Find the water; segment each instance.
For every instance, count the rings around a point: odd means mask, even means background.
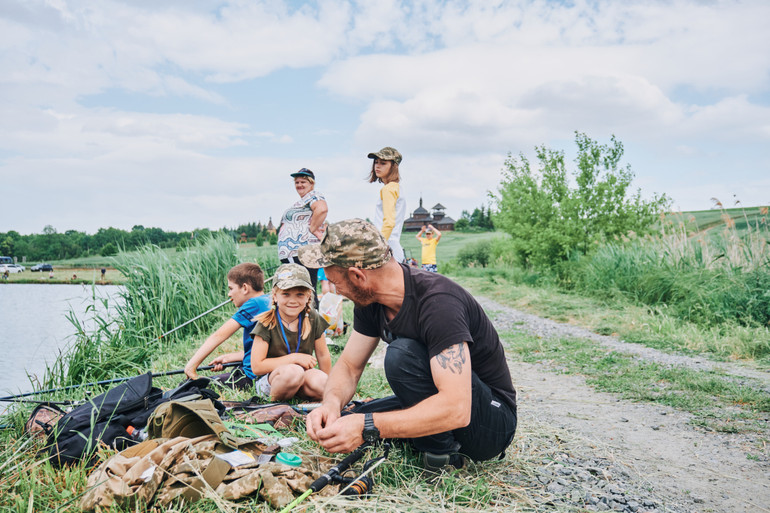
[[[101,301],[92,301],[93,291],[91,285],[37,284],[5,284],[0,287],[0,379],[0,396],[30,391],[38,388],[37,381],[42,380],[47,363],[51,364],[72,339],[75,328],[66,317],[71,309],[81,321],[91,317],[93,312],[85,313],[88,306],[95,305],[97,314],[103,317],[107,314]],[[106,285],[95,287],[96,296],[110,299],[109,304],[112,308],[123,287]],[[30,377],[36,381],[34,386],[30,381]]]

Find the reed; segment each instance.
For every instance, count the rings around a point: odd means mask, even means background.
[[[126,278],[123,294],[109,306],[109,299],[100,298],[94,287],[94,302],[103,301],[103,308],[89,308],[90,319],[82,320],[70,314],[69,318],[75,329],[73,340],[57,360],[47,368],[44,379],[46,387],[66,386],[134,374],[145,371],[154,359],[179,342],[210,333],[221,320],[219,316],[206,316],[161,339],[161,335],[227,299],[226,271],[238,263],[237,247],[232,238],[224,234],[216,234],[203,239],[172,256],[155,245],[147,245],[132,253],[118,254],[116,267]],[[109,308],[115,313],[109,316],[96,313]],[[274,261],[259,262],[265,268],[274,267]]]
[[[604,295],[609,291],[619,291],[639,302],[653,306],[667,305],[680,318],[706,326],[714,326],[733,322],[743,326],[770,326],[770,299],[766,292],[770,286],[770,232],[765,218],[752,225],[747,219],[746,229],[740,234],[729,216],[723,230],[717,233],[697,232],[692,236],[684,223],[664,223],[659,236],[640,239],[632,238],[603,246],[590,256],[578,263],[570,274],[576,289]]]

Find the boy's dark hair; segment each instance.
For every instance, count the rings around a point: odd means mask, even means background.
[[[262,292],[264,288],[264,274],[261,268],[258,264],[245,262],[237,265],[230,269],[227,275],[227,279],[239,286],[248,283],[255,292]]]

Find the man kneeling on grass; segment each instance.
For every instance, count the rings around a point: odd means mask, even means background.
[[[366,440],[381,438],[411,439],[427,468],[436,469],[448,465],[460,468],[467,457],[477,461],[490,459],[502,454],[513,439],[516,426],[516,393],[497,332],[479,304],[467,291],[446,277],[400,264],[393,258],[387,243],[372,224],[358,218],[329,225],[321,243],[300,248],[299,258],[303,265],[313,268],[323,267],[327,277],[340,293],[355,302],[353,332],[328,379],[321,406],[307,416],[307,434],[330,452],[350,452]],[[369,358],[381,339],[389,344],[385,359],[385,374],[401,408],[389,411],[341,416],[341,410],[351,399]]]

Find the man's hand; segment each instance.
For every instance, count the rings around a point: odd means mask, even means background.
[[[338,453],[350,453],[363,443],[362,433],[364,426],[364,414],[352,414],[337,418],[332,422],[327,421],[324,428],[315,431],[316,441],[329,452]]]
[[[340,410],[324,403],[323,405],[310,412],[306,418],[306,430],[311,439],[318,442],[319,440],[318,433],[327,426],[333,423],[340,417]]]

